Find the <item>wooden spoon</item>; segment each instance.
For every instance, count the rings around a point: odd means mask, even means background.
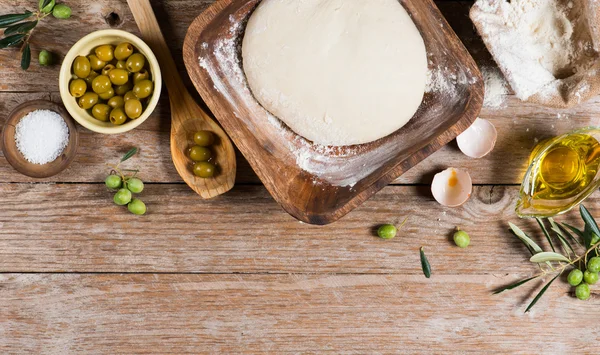
[[[212,198],[229,191],[235,183],[236,169],[236,158],[234,148],[228,136],[218,124],[205,112],[198,106],[185,87],[164,39],[149,0],[127,0],[129,6],[145,41],[152,49],[160,64],[163,79],[166,85],[169,95],[172,118],[171,135],[171,153],[173,162],[179,174],[190,187],[204,198]],[[195,176],[192,171],[192,162],[187,155],[187,151],[193,144],[193,133],[203,130],[212,131],[217,137],[212,149],[216,156],[217,172],[214,178],[203,179]]]

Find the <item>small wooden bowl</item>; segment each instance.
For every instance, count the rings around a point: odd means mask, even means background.
[[[184,60],[189,74],[201,96],[270,192],[285,210],[298,219],[311,224],[327,224],[338,220],[409,169],[452,140],[471,125],[479,113],[483,104],[484,84],[481,74],[473,59],[444,18],[432,0],[400,0],[421,33],[427,49],[430,69],[443,68],[449,77],[457,79],[450,93],[435,92],[427,93],[420,108],[408,124],[394,133],[377,141],[357,146],[339,147],[320,147],[300,137],[266,111],[251,94],[241,67],[241,44],[247,20],[261,0],[222,0],[216,2],[193,21],[188,30],[184,44]],[[227,49],[238,48],[237,53],[229,55]]]
[[[73,120],[62,106],[52,102],[44,100],[35,100],[21,104],[12,111],[4,125],[2,141],[4,156],[12,167],[19,172],[27,176],[35,178],[45,178],[53,176],[61,172],[67,168],[73,160],[76,155],[78,144],[78,132]],[[49,163],[41,165],[28,162],[17,148],[15,138],[16,125],[25,115],[36,110],[49,110],[58,113],[63,118],[69,129],[69,141],[66,147],[60,156],[55,160]]]

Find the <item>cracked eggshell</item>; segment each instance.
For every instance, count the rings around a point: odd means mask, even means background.
[[[462,206],[470,197],[472,192],[472,181],[470,175],[466,171],[454,168],[450,168],[435,175],[431,188],[433,196],[439,203],[445,206],[452,207]]]
[[[477,118],[469,128],[457,137],[457,142],[460,149],[464,154],[472,158],[481,158],[487,155],[494,149],[497,139],[497,131],[495,127],[492,123],[485,119]]]

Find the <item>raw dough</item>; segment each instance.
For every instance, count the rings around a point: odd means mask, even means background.
[[[426,50],[422,37],[406,11],[398,0],[263,0],[249,19],[242,45],[243,67],[252,93],[263,107],[279,118],[298,134],[317,144],[339,146],[367,143],[389,135],[405,125],[412,117],[422,102],[425,89],[427,66]]]

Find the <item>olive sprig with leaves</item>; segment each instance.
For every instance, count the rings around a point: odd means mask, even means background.
[[[36,12],[27,11],[23,13],[2,15],[0,17],[0,29],[4,29],[3,35],[0,39],[0,49],[21,46],[21,68],[26,71],[29,67],[31,62],[31,50],[29,42],[32,34],[34,30],[40,21],[51,14],[56,18],[61,19],[68,19],[71,15],[71,8],[63,4],[56,4],[55,0],[39,0],[39,10]],[[45,65],[42,61],[49,61],[48,52],[43,51],[43,56],[39,56],[41,60],[40,64]]]
[[[493,292],[496,294],[513,289],[531,281],[552,275],[552,278],[533,299],[524,312],[528,312],[541,298],[556,279],[566,271],[570,271],[568,279],[569,284],[575,288],[575,295],[580,299],[585,300],[590,297],[589,285],[595,284],[598,280],[598,273],[600,269],[600,230],[595,220],[587,209],[581,204],[580,214],[584,224],[583,231],[567,223],[557,223],[551,217],[546,220],[537,218],[537,221],[552,251],[545,251],[525,233],[515,225],[510,223],[510,229],[519,240],[523,242],[531,254],[530,261],[539,265],[541,272],[531,277],[524,279],[503,287]],[[547,227],[547,221],[550,225],[551,234]]]

